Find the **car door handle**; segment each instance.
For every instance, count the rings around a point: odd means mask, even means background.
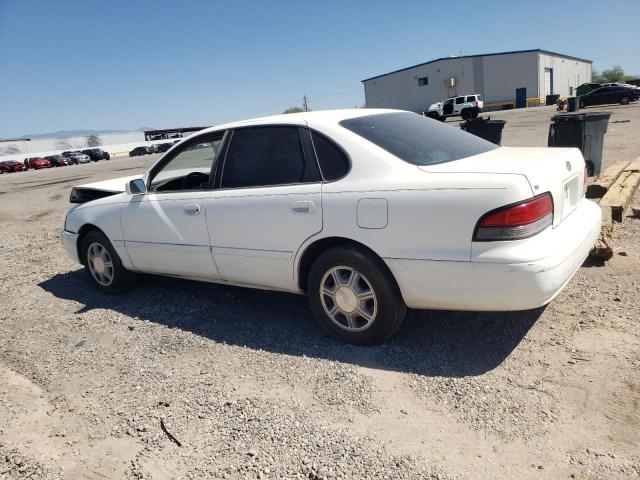
[[[315,205],[313,201],[296,201],[291,204],[291,212],[298,214],[306,214],[311,213],[315,211]]]
[[[190,215],[198,215],[200,212],[200,205],[196,204],[185,204],[183,208],[185,214]]]

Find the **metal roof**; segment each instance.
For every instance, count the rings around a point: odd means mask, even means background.
[[[182,127],[180,128],[159,129],[151,130],[145,130],[144,133],[146,135],[160,134],[167,133],[183,133],[202,130],[209,127]]]
[[[471,55],[467,55],[452,57],[442,57],[426,62],[414,65],[383,74],[378,75],[362,80],[361,82],[369,81],[378,78],[422,66],[445,60],[458,60],[461,58],[470,58],[490,56],[513,54],[536,52],[555,56],[572,60],[575,60],[583,62],[592,63],[591,60],[580,58],[540,49],[530,49],[528,50],[522,50],[503,52]]]

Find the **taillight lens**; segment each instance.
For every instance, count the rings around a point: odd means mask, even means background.
[[[474,241],[491,241],[514,240],[526,238],[533,236],[545,229],[553,223],[553,202],[551,194],[547,192],[527,200],[503,207],[489,212],[479,219],[474,235]]]

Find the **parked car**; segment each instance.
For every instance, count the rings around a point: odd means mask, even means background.
[[[635,89],[618,86],[611,86],[609,87],[602,87],[591,91],[580,97],[580,108],[584,108],[588,106],[619,103],[625,105],[640,98],[640,89]]]
[[[76,164],[77,163],[82,164],[86,163],[90,163],[91,160],[89,156],[79,151],[66,151],[62,153],[63,157],[74,159]]]
[[[432,104],[424,115],[444,122],[447,117],[460,116],[466,120],[472,118],[476,118],[483,109],[483,103],[482,96],[477,94],[452,97]]]
[[[72,162],[71,158],[68,158],[61,155],[53,155],[49,156],[45,156],[44,158],[48,160],[53,165],[51,166],[57,167],[70,165]]]
[[[159,144],[156,150],[157,153],[163,153],[169,150],[173,145],[173,143],[161,143],[163,144]]]
[[[100,160],[110,160],[110,154],[102,149],[96,148],[89,149],[83,150],[82,149],[82,153],[86,154],[91,160],[96,162]]]
[[[389,339],[402,323],[407,308],[503,311],[531,309],[550,302],[578,270],[601,232],[601,209],[585,197],[585,162],[578,148],[503,148],[453,127],[410,112],[376,109],[351,109],[280,115],[208,128],[188,138],[152,166],[143,176],[121,178],[74,187],[70,200],[78,204],[68,211],[61,237],[69,256],[83,264],[94,287],[108,294],[133,287],[137,272],[150,273],[307,294],[314,314],[323,329],[341,341],[372,345]]]
[[[16,172],[24,170],[24,164],[20,162],[13,160],[8,160],[0,162],[0,173],[9,173]]]
[[[50,168],[53,166],[50,161],[44,158],[40,157],[31,157],[24,160],[24,170],[34,169],[34,170],[46,168]]]
[[[149,147],[141,146],[142,147],[137,147],[128,153],[130,157],[137,156],[145,155],[153,153]]]
[[[615,87],[619,86],[629,88],[636,89],[640,88],[640,87],[639,87],[635,85],[624,83],[612,82],[614,83],[606,83],[601,85],[604,87]]]

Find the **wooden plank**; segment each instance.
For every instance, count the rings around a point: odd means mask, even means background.
[[[640,156],[638,156],[635,160],[630,163],[627,167],[625,167],[624,171],[639,172],[640,172]]]
[[[614,222],[622,222],[624,217],[625,212],[632,200],[635,193],[640,185],[640,171],[624,170],[620,175],[616,181],[611,186],[605,196],[601,199],[600,204],[603,211],[603,224],[609,219]]]
[[[602,173],[590,184],[587,187],[586,194],[586,198],[592,199],[601,198],[605,195],[610,187],[631,162],[627,161],[623,161],[610,166]]]

